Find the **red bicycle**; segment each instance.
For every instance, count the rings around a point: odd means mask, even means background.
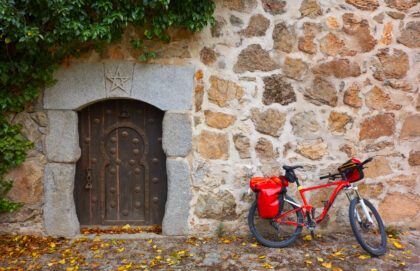
[[[338,173],[320,177],[320,179],[328,179],[334,181],[338,178],[342,180],[314,187],[304,188],[300,185],[294,170],[303,166],[283,166],[286,172],[285,176],[280,177],[290,183],[296,183],[304,205],[297,204],[292,198],[288,196],[286,189],[278,190],[278,213],[272,218],[262,218],[264,210],[260,208],[267,208],[263,206],[258,206],[258,199],[259,189],[253,189],[257,194],[257,200],[253,203],[249,212],[248,221],[251,232],[259,242],[266,246],[278,248],[285,247],[289,245],[296,240],[302,231],[303,227],[307,227],[313,236],[316,225],[322,222],[337,196],[340,191],[344,190],[350,202],[349,215],[351,227],[354,234],[359,243],[366,251],[375,256],[381,255],[385,253],[387,243],[385,229],[381,217],[375,208],[368,200],[361,197],[354,182],[363,179],[363,165],[372,161],[373,157],[361,162],[355,159],[350,160],[338,168]],[[304,192],[323,188],[331,186],[336,186],[336,187],[330,199],[324,202],[325,206],[321,214],[316,218],[314,206],[309,205],[305,197]],[[279,186],[288,186],[283,181]]]

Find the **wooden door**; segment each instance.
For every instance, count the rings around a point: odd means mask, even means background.
[[[164,213],[167,192],[166,159],[161,145],[163,112],[152,106],[138,101],[128,100],[107,100],[89,106],[79,112],[79,129],[80,145],[82,152],[81,157],[77,165],[74,193],[77,214],[81,225],[116,225],[127,224],[144,225],[161,224]]]

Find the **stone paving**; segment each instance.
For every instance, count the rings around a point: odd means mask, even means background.
[[[48,252],[33,258],[22,256],[15,258],[0,258],[0,270],[64,270],[68,271],[79,270],[228,270],[335,270],[372,270],[420,270],[420,231],[410,231],[399,235],[400,240],[389,240],[386,254],[380,257],[370,257],[359,245],[351,233],[337,233],[325,234],[310,241],[303,240],[305,235],[288,247],[283,249],[268,248],[260,245],[251,236],[241,237],[234,236],[216,237],[169,237],[150,233],[111,235],[98,235],[79,236],[73,239],[60,239],[62,243]]]

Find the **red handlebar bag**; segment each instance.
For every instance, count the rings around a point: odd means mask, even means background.
[[[274,218],[279,215],[282,210],[283,206],[284,195],[287,191],[288,181],[283,175],[279,177],[273,177],[269,179],[264,178],[260,177],[252,178],[250,181],[250,188],[255,192],[257,192],[257,201],[259,213],[260,217],[265,218]]]
[[[339,172],[345,172],[346,177],[349,182],[355,182],[360,180],[364,178],[363,167],[360,161],[355,159],[351,159],[342,165],[338,167]]]

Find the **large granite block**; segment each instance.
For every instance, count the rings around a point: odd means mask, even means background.
[[[185,157],[190,151],[192,147],[192,129],[191,125],[190,114],[188,113],[166,112],[163,121],[162,128],[163,130],[162,147],[164,151],[167,156],[176,156]]]

